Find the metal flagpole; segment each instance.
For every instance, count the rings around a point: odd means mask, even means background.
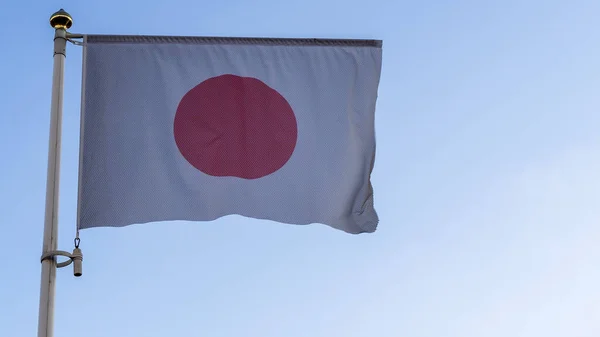
[[[46,189],[45,217],[44,222],[42,266],[41,273],[40,301],[38,323],[38,337],[53,337],[55,283],[56,269],[65,263],[58,264],[54,256],[63,254],[57,254],[57,247],[59,176],[61,136],[61,126],[63,102],[63,91],[64,63],[66,55],[67,30],[72,24],[72,17],[62,9],[51,16],[50,23],[55,30],[54,43],[52,93],[48,161]]]

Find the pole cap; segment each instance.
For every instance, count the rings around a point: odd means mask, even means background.
[[[73,22],[72,18],[69,13],[68,13],[61,8],[61,9],[53,14],[50,18],[50,24],[53,28],[58,29],[67,29],[71,27]]]

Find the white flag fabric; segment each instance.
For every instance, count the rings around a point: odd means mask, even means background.
[[[320,223],[353,234],[374,232],[378,224],[370,178],[375,158],[374,118],[382,61],[381,40],[348,40],[121,36],[87,35],[84,39],[82,118],[78,213],[78,225],[80,229],[109,226],[118,227],[151,222],[176,220],[209,221],[232,214],[290,224]]]

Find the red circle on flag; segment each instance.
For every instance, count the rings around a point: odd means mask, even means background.
[[[297,142],[297,124],[294,112],[288,102],[281,94],[258,79],[227,74],[208,79],[200,83],[185,94],[178,105],[174,121],[174,136],[178,149],[186,160],[197,169],[211,176],[231,176],[249,179],[254,179],[266,176],[280,169],[291,157]]]

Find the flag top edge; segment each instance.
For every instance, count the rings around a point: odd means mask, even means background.
[[[374,39],[336,39],[314,38],[273,38],[251,37],[227,37],[205,36],[162,36],[140,35],[97,35],[85,34],[86,43],[140,43],[163,44],[179,44],[183,43],[190,44],[237,44],[242,45],[246,44],[259,45],[277,45],[300,46],[328,46],[351,47],[365,47],[382,48],[383,41]]]

